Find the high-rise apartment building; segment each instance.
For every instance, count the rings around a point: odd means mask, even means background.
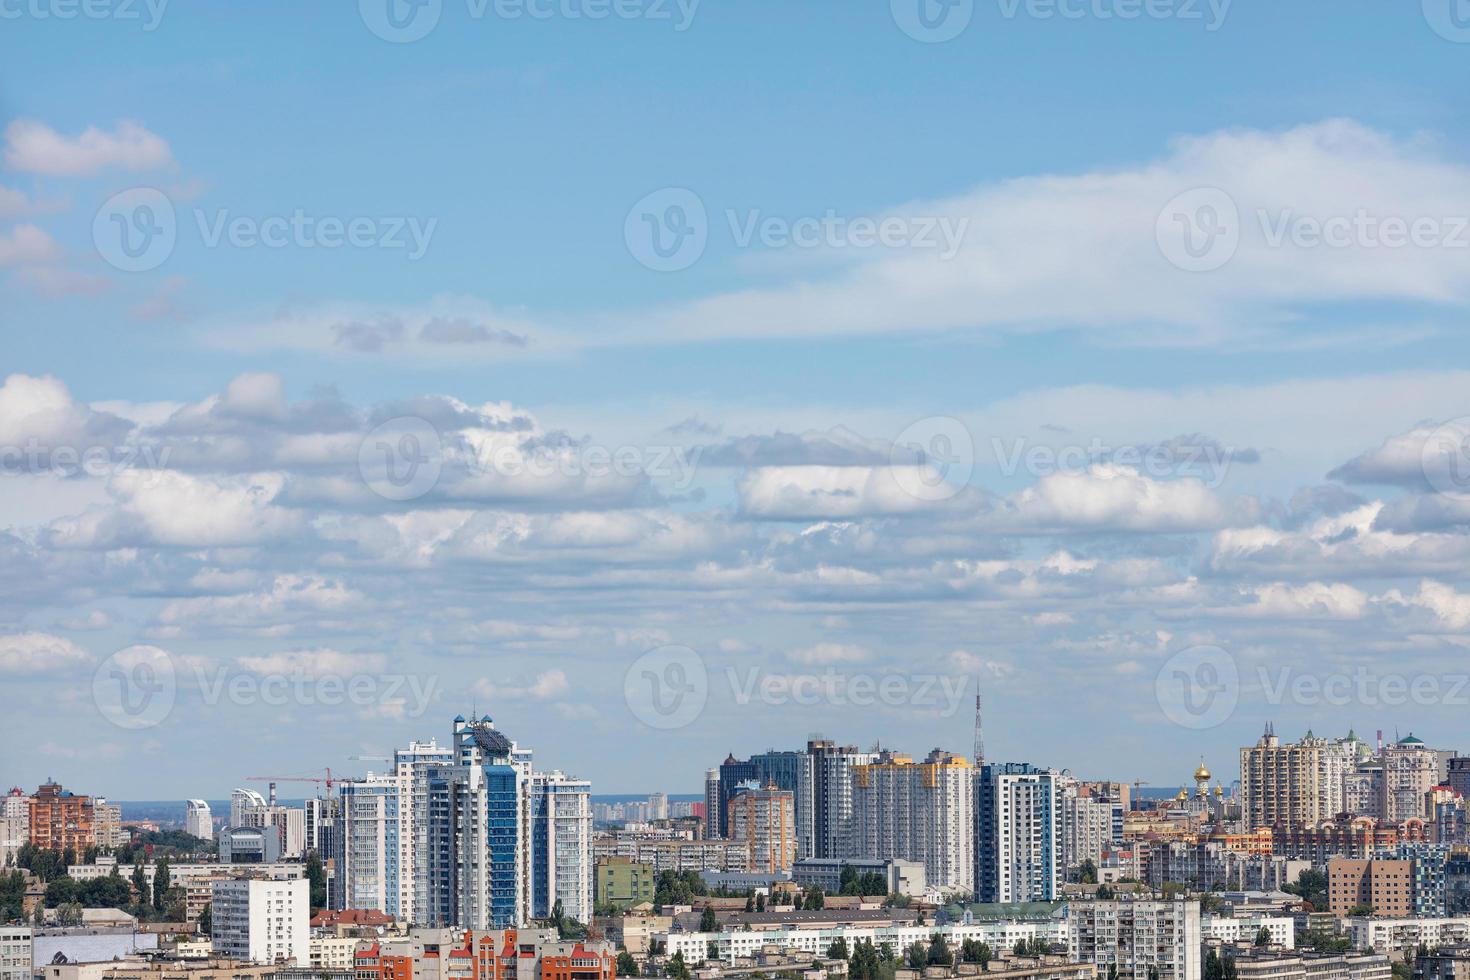
[[[202,840],[213,840],[214,834],[211,810],[207,802],[201,799],[191,799],[186,802],[184,825],[184,829],[186,833]]]
[[[1248,830],[1264,827],[1300,829],[1327,817],[1323,814],[1325,796],[1322,783],[1327,766],[1323,762],[1325,748],[1321,739],[1309,739],[1299,743],[1283,744],[1269,726],[1256,745],[1240,749],[1240,763],[1243,818]]]
[[[1060,781],[1060,795],[1062,838],[1062,863],[1064,868],[1075,868],[1087,860],[1095,865],[1101,862],[1103,852],[1111,842],[1122,839],[1123,804],[1120,799],[1109,798],[1099,786],[1064,777]]]
[[[976,869],[974,879],[977,899],[982,902],[1052,901],[1058,897],[1062,878],[1061,855],[1061,821],[1058,787],[1059,774],[1023,763],[987,764],[981,768],[976,785]]]
[[[572,778],[559,771],[533,771],[531,783],[533,852],[532,857],[532,916],[549,917],[556,902],[561,901],[564,915],[582,922],[590,922],[593,913],[594,871],[592,863],[591,781]],[[667,815],[667,800],[665,796],[662,810]]]
[[[920,764],[907,755],[883,751],[874,761],[853,767],[852,810],[853,831],[842,856],[915,861],[924,865],[927,883],[940,888],[974,891],[975,847],[974,827],[975,771],[968,759],[935,748]]]
[[[723,829],[720,823],[719,768],[711,768],[706,771],[704,787],[704,836],[711,839],[718,839],[724,836]]]
[[[94,807],[91,797],[74,794],[55,782],[46,782],[28,800],[29,841],[37,847],[55,850],[73,849],[78,853],[97,843],[94,828]]]
[[[1411,734],[1401,740],[1385,747],[1381,757],[1383,776],[1382,815],[1384,820],[1394,824],[1409,819],[1425,819],[1430,816],[1428,800],[1429,791],[1440,783],[1441,771],[1440,754]]]
[[[750,856],[747,870],[758,873],[775,873],[790,870],[796,859],[795,816],[794,794],[770,782],[763,787],[746,787],[737,792],[727,804],[729,836],[730,840],[748,843]]]
[[[808,742],[802,765],[802,786],[811,788],[798,803],[797,823],[798,853],[804,857],[828,858],[854,856],[846,851],[853,839],[853,780],[855,767],[876,761],[877,753],[860,751],[854,746],[840,746],[830,740],[816,739]]]

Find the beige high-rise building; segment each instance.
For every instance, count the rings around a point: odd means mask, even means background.
[[[769,783],[763,788],[750,787],[737,792],[726,805],[729,812],[728,834],[732,840],[748,843],[750,855],[749,870],[753,872],[772,873],[789,870],[797,858],[794,795]]]
[[[1243,817],[1248,830],[1266,827],[1278,827],[1291,830],[1303,828],[1321,819],[1323,792],[1323,745],[1316,739],[1293,744],[1282,744],[1269,725],[1256,745],[1240,749],[1240,762]]]
[[[924,864],[928,885],[969,890],[974,889],[974,770],[968,759],[935,748],[921,764],[906,755],[884,752],[871,764],[855,766],[853,786],[854,833],[847,854],[858,857],[908,860]]]
[[[1412,818],[1424,819],[1430,817],[1428,794],[1440,782],[1441,774],[1440,754],[1426,745],[1423,741],[1411,735],[1384,748],[1382,758],[1383,771],[1381,812],[1385,822],[1396,823]]]

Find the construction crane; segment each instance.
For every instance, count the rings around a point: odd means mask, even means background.
[[[247,781],[268,782],[308,782],[316,784],[324,784],[326,789],[330,791],[333,785],[356,777],[342,777],[334,775],[331,769],[328,767],[323,770],[325,776],[256,776],[246,777]]]

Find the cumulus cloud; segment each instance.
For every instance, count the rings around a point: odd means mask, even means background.
[[[90,176],[109,169],[118,169],[137,172],[170,167],[174,162],[168,143],[136,122],[120,121],[111,132],[92,126],[74,136],[67,136],[36,120],[18,118],[6,127],[4,159],[8,169],[50,176]]]
[[[788,652],[787,659],[800,664],[811,666],[825,666],[862,663],[872,659],[871,651],[859,645],[823,642]]]
[[[326,648],[280,652],[264,655],[238,657],[237,662],[242,669],[257,675],[300,676],[310,678],[335,677],[348,677],[361,674],[373,674],[381,672],[386,664],[386,658],[380,654],[366,654],[348,653]]]
[[[571,689],[566,673],[560,669],[550,669],[539,674],[529,682],[523,684],[495,682],[482,678],[477,681],[473,688],[475,695],[489,700],[534,700],[541,701],[559,698]]]
[[[0,635],[0,674],[13,675],[38,675],[64,671],[90,663],[91,658],[87,652],[65,638],[40,632],[28,632],[18,634]]]
[[[44,263],[60,257],[61,249],[50,235],[35,225],[21,224],[0,235],[0,267]]]

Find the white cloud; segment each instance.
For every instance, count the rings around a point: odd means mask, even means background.
[[[1197,479],[1162,481],[1143,476],[1133,468],[1111,464],[1095,464],[1082,471],[1049,474],[1008,501],[1008,509],[1018,525],[1048,528],[1089,528],[1137,531],[1192,531],[1217,528],[1239,519],[1226,505]]]
[[[787,652],[787,658],[793,662],[810,666],[822,666],[863,663],[873,658],[871,651],[862,646],[829,642],[822,642],[811,646]]]
[[[256,675],[302,676],[307,678],[348,677],[363,674],[377,674],[386,666],[386,658],[380,654],[354,654],[326,648],[291,651],[257,656],[243,656],[236,659],[242,668]]]
[[[8,169],[51,176],[89,176],[111,168],[139,172],[172,166],[174,161],[167,142],[133,121],[120,121],[111,133],[93,126],[74,136],[67,136],[36,120],[17,119],[6,128],[4,161]]]
[[[50,235],[35,225],[23,224],[14,227],[7,233],[0,233],[0,266],[25,265],[47,262],[60,257],[61,249]]]
[[[1115,336],[1162,345],[1216,344],[1290,333],[1291,312],[1302,303],[1372,299],[1464,304],[1470,297],[1463,271],[1464,247],[1377,247],[1352,240],[1347,247],[1302,247],[1272,242],[1280,218],[1326,221],[1365,213],[1374,219],[1432,220],[1452,236],[1470,194],[1470,166],[1445,159],[1422,141],[1401,140],[1349,120],[1331,120],[1281,131],[1230,130],[1176,140],[1162,157],[1130,168],[1105,172],[1021,178],[982,186],[954,198],[908,203],[892,213],[908,220],[936,218],[969,223],[963,246],[948,260],[936,249],[838,250],[833,259],[851,267],[825,279],[808,276],[789,285],[734,291],[632,318],[620,324],[626,337],[672,341],[963,329],[1012,330],[1070,325],[1106,330]],[[1159,245],[1157,225],[1165,206],[1178,195],[1202,187],[1221,188],[1232,197],[1241,215],[1241,243],[1232,261],[1215,272],[1194,274],[1170,265]]]
[[[65,638],[40,632],[28,632],[18,634],[0,635],[0,674],[19,675],[34,675],[54,673],[90,663],[91,658],[88,653]]]
[[[534,700],[543,701],[561,697],[571,689],[566,673],[560,669],[551,669],[541,673],[528,683],[520,684],[495,683],[481,677],[473,686],[473,691],[477,696],[490,700]]]

